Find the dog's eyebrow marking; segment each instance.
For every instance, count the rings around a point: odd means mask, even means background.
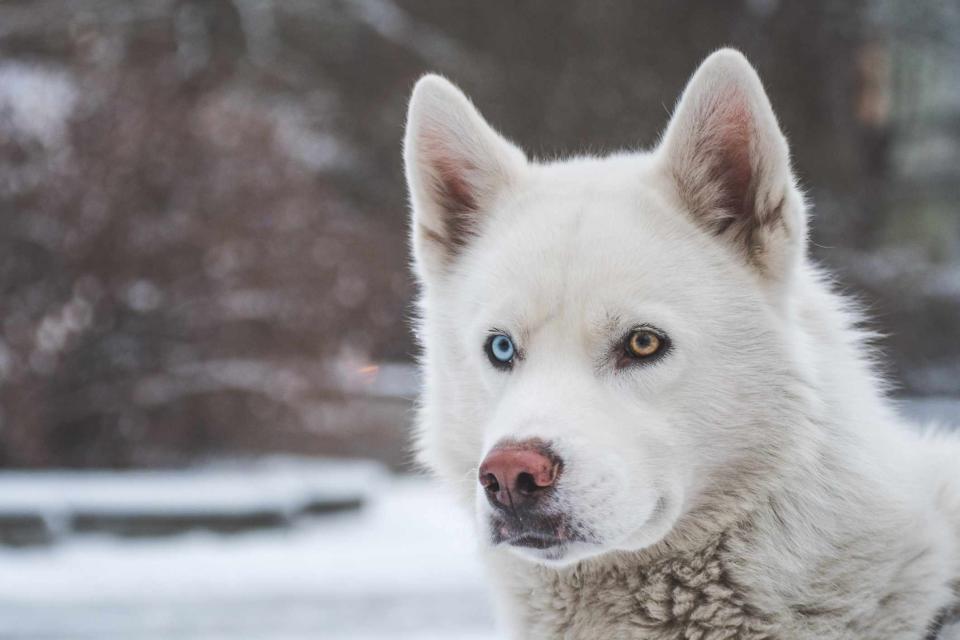
[[[524,343],[529,344],[531,338],[548,324],[560,316],[560,309],[555,308],[551,311],[543,314],[529,322],[524,323],[521,333]]]
[[[621,331],[624,327],[625,324],[622,315],[618,313],[612,313],[606,310],[604,319],[597,323],[605,334],[611,334]]]
[[[600,374],[608,368],[612,354],[617,348],[618,342],[628,325],[621,314],[606,310],[602,318],[592,323],[590,329],[595,330],[601,341],[602,345],[594,360],[594,370],[596,374]]]

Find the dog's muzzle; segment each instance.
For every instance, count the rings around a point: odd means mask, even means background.
[[[554,496],[563,468],[563,463],[546,442],[536,439],[520,441],[501,441],[488,454],[479,467],[479,480],[487,500],[494,510],[490,520],[493,543],[544,550],[559,547],[575,539],[566,514],[556,512]]]

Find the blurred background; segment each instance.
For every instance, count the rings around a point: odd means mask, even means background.
[[[813,204],[813,253],[869,311],[897,397],[909,415],[957,422],[960,377],[960,2],[760,0],[641,2],[606,0],[461,3],[407,0],[4,0],[0,5],[0,571],[0,637],[495,638],[466,519],[431,485],[411,474],[408,440],[411,405],[417,391],[405,238],[406,206],[400,150],[406,99],[418,75],[438,70],[462,86],[494,125],[537,157],[653,145],[682,87],[703,56],[721,45],[736,45],[756,64],[792,145],[795,169]]]

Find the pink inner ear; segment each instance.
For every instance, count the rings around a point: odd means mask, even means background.
[[[430,135],[422,140],[422,156],[430,183],[426,187],[433,191],[432,198],[440,210],[439,222],[443,230],[434,229],[430,237],[446,246],[449,252],[466,245],[469,239],[476,231],[476,214],[479,209],[479,201],[477,187],[471,180],[471,176],[476,176],[478,170],[473,160],[465,155],[453,152],[443,137],[439,135]]]
[[[454,153],[440,135],[433,134],[427,137],[423,142],[424,157],[428,163],[433,182],[431,186],[435,192],[436,200],[447,213],[455,214],[473,211],[477,209],[476,187],[468,180],[468,176],[476,173],[476,167],[472,161],[463,155]]]
[[[438,191],[438,200],[448,212],[453,213],[473,211],[477,210],[477,202],[475,190],[465,176],[475,171],[475,167],[468,161],[461,159],[457,161],[451,158],[440,158],[435,162],[436,180],[435,187]]]
[[[714,126],[715,130],[704,132],[711,141],[708,147],[709,178],[722,194],[718,206],[731,217],[722,224],[724,229],[736,220],[754,215],[755,211],[753,188],[755,177],[751,150],[753,136],[752,115],[749,105],[742,95],[733,95],[715,105],[717,109],[705,120]]]

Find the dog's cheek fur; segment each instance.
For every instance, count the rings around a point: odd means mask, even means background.
[[[420,361],[423,389],[416,411],[415,428],[415,451],[419,464],[439,476],[448,486],[452,487],[465,505],[472,505],[477,485],[476,471],[483,442],[483,431],[477,424],[487,410],[489,400],[480,392],[482,385],[462,375],[452,377],[448,372],[470,370],[463,365],[470,358],[459,346],[460,337],[442,322],[436,311],[429,314],[421,310],[418,325],[418,335],[422,348]],[[431,303],[429,290],[423,290],[419,306],[424,307]]]

